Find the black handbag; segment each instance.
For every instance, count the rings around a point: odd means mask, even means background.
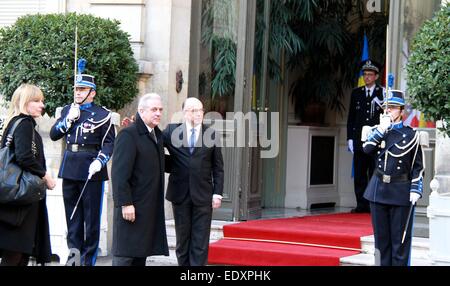
[[[15,154],[11,150],[10,146],[13,139],[13,135],[16,128],[23,119],[17,119],[7,136],[5,146],[0,149],[0,204],[17,205],[27,205],[36,202],[45,198],[46,192],[46,182],[38,176],[26,171],[23,171],[15,162]],[[33,143],[34,141],[34,129],[33,131]]]

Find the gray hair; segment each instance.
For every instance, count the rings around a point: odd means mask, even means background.
[[[144,94],[140,99],[138,105],[138,109],[143,109],[149,106],[149,101],[153,100],[157,100],[161,101],[162,100],[160,96],[161,95],[159,95],[155,93],[146,93],[148,94]]]

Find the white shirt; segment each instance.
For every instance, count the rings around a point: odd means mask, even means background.
[[[189,139],[192,133],[192,128],[193,128],[191,124],[190,123],[186,121],[187,133],[188,142],[189,144]],[[194,126],[195,132],[195,140],[194,145],[198,140],[200,132],[201,124],[198,124],[195,128]]]
[[[376,86],[376,84],[373,85],[373,86],[369,88],[368,89],[367,85],[365,91],[367,97],[367,90],[369,90],[370,98],[373,94],[374,90]]]

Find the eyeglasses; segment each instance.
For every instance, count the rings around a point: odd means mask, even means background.
[[[377,74],[373,73],[369,73],[365,72],[364,71],[363,76],[374,76]]]
[[[185,110],[185,112],[194,113],[204,113],[204,109],[187,109],[189,110]]]

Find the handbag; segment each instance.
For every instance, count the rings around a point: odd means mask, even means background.
[[[46,192],[46,182],[38,176],[23,170],[15,162],[15,154],[11,150],[10,146],[13,139],[13,135],[16,128],[23,118],[16,121],[7,136],[5,146],[0,149],[0,204],[19,205],[25,205],[34,203],[45,198]],[[33,143],[34,141],[34,129],[33,131]]]

